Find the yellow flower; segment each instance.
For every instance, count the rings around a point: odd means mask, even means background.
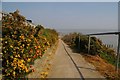
[[[32,40],[28,39],[29,42],[32,42],[30,41]]]
[[[21,35],[20,38],[23,39],[24,39],[24,35]]]
[[[28,72],[27,66],[26,68],[25,66],[25,71]]]
[[[24,62],[24,60],[21,60],[21,62]]]
[[[21,49],[24,47],[20,46]]]
[[[13,56],[10,56],[10,58],[13,58]]]
[[[29,46],[30,46],[30,44],[26,44]]]
[[[5,74],[8,75],[10,75],[10,73]]]
[[[15,75],[15,70],[13,73],[14,77]]]
[[[40,48],[40,46],[37,47]]]
[[[17,60],[17,58],[14,58],[14,60]]]
[[[25,47],[28,49],[30,47]]]
[[[15,57],[18,57],[16,54]]]
[[[6,53],[6,51],[3,52]]]
[[[24,50],[23,48],[21,52],[22,52],[23,54]]]
[[[14,66],[13,68],[15,71],[16,67],[16,66]]]
[[[10,47],[13,48],[12,44]]]
[[[30,62],[31,60],[29,57],[27,61]]]
[[[24,47],[26,45],[23,44],[22,46]]]
[[[18,32],[16,31],[13,33],[16,34]]]
[[[19,53],[18,56],[19,57],[20,57]]]

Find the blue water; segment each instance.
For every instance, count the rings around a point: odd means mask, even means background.
[[[100,35],[95,37],[100,38],[98,39],[102,40],[103,43],[109,45],[113,45],[113,47],[112,48],[116,50],[114,51],[117,51],[118,39],[118,35]]]

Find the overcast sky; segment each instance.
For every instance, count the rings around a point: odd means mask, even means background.
[[[24,15],[27,19],[31,19],[35,24],[40,24],[45,26],[46,27],[58,29],[118,29],[118,3],[116,2],[49,2],[45,3],[41,2],[4,2],[3,1],[2,6],[3,11],[8,12],[12,12],[18,9],[22,15]]]

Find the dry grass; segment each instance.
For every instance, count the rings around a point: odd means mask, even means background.
[[[97,55],[98,56],[93,56],[89,55],[85,54],[87,55],[83,55],[86,61],[88,61],[88,62],[93,64],[100,73],[108,79],[113,80],[117,80],[115,79],[120,80],[120,69],[118,75],[115,70],[115,66],[113,66],[113,65],[108,63],[108,62],[101,58]]]

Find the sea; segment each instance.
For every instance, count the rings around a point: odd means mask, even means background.
[[[106,29],[56,29],[59,33],[60,35],[64,36],[65,34],[74,33],[72,32],[81,33],[85,35],[88,34],[100,33],[113,32],[118,32],[118,30],[116,29],[110,29],[112,30]],[[94,36],[96,37],[102,41],[103,43],[104,44],[108,47],[114,49],[117,53],[118,41],[118,35],[112,34],[113,35],[109,34],[111,35],[98,35]]]

